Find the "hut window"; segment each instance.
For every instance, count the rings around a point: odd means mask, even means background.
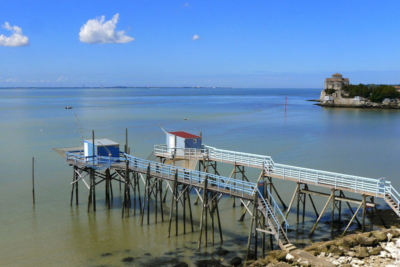
[[[197,143],[197,139],[193,139],[193,143]]]

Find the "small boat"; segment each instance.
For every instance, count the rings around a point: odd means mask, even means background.
[[[70,106],[66,106],[65,109],[72,109],[74,107]]]

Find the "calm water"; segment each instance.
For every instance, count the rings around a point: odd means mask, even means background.
[[[242,223],[237,221],[243,211],[241,207],[232,208],[232,199],[226,198],[220,204],[224,241],[223,247],[233,252],[222,258],[213,254],[219,247],[219,238],[216,246],[197,250],[200,206],[194,206],[195,233],[167,238],[168,222],[154,224],[152,216],[150,226],[140,227],[139,215],[121,219],[121,196],[115,183],[113,208],[109,211],[104,206],[103,184],[97,187],[98,210],[95,214],[86,212],[87,191],[80,184],[80,205],[70,208],[69,204],[72,169],[51,148],[77,146],[82,142],[75,122],[74,113],[78,115],[85,135],[89,138],[93,129],[97,138],[107,138],[124,144],[126,127],[129,132],[129,144],[133,155],[146,158],[150,155],[154,144],[165,143],[165,136],[158,126],[162,124],[166,130],[202,131],[204,143],[221,148],[273,156],[274,162],[365,176],[373,178],[386,177],[399,189],[400,115],[398,111],[383,110],[331,109],[316,106],[305,100],[318,98],[321,90],[301,89],[77,89],[0,89],[1,160],[0,165],[0,261],[2,266],[160,266],[173,266],[177,260],[193,264],[197,260],[207,258],[220,259],[226,265],[232,257],[244,255],[248,231],[249,217]],[[321,222],[315,236],[311,240],[306,233],[311,229],[314,215],[309,208],[306,217],[306,224],[295,227],[296,210],[294,206],[289,217],[292,230],[288,235],[293,243],[306,243],[330,236],[330,225]],[[295,188],[295,183],[284,181],[276,181],[276,185],[287,205]],[[32,209],[31,182],[31,159],[34,155],[35,161],[36,206]],[[229,176],[232,166],[221,166],[221,174]],[[248,175],[251,180],[255,181],[260,173],[249,170]],[[121,262],[126,256],[135,258],[133,263]],[[327,199],[316,199],[320,210]],[[289,99],[285,115],[285,97]],[[73,106],[73,110],[65,110],[64,106]],[[330,220],[329,208],[325,220]]]

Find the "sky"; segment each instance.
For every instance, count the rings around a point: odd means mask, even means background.
[[[166,87],[195,86],[261,88],[324,88],[324,79],[337,72],[350,79],[350,83],[400,84],[400,1],[390,0],[305,1],[300,0],[270,1],[203,0],[199,1],[152,0],[106,1],[73,0],[63,1],[5,1],[0,1],[0,87],[131,86],[161,86]]]

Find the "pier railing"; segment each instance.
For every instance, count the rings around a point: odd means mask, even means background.
[[[211,146],[203,145],[201,149],[189,148],[169,148],[164,144],[162,145],[154,145],[154,152],[156,156],[159,156],[172,158],[177,157],[185,159],[192,159],[208,157],[211,160],[219,162],[231,163],[235,163],[242,166],[246,166],[260,168],[262,169],[264,166],[267,172],[273,171],[274,167],[274,163],[271,157],[261,155],[246,153],[232,151],[220,149]]]
[[[366,193],[373,194],[378,197],[384,197],[385,191],[385,182],[384,180],[368,178],[344,174],[311,169],[275,163],[275,170],[271,175],[278,176],[283,179],[289,178],[296,181],[306,183],[311,183],[317,185],[323,185],[338,189],[346,189],[347,191],[351,191],[355,193]]]
[[[143,172],[147,172],[149,167],[150,173],[156,173],[158,177],[173,180],[176,173],[179,182],[183,182],[200,187],[205,184],[204,183],[207,178],[207,184],[212,187],[216,191],[223,194],[230,194],[234,193],[239,196],[245,197],[246,196],[251,197],[257,192],[267,208],[267,214],[270,214],[278,228],[278,233],[283,224],[287,233],[287,228],[289,225],[277,203],[267,188],[266,189],[268,194],[271,198],[271,202],[268,202],[262,195],[257,186],[257,183],[248,182],[213,174],[184,168],[146,160],[135,157],[128,154],[124,154],[128,161],[131,169]],[[284,223],[280,224],[277,216],[277,213]]]
[[[289,225],[278,205],[267,188],[266,189],[268,194],[271,198],[271,202],[268,202],[262,195],[257,186],[257,183],[248,182],[213,174],[184,168],[161,163],[138,158],[125,153],[120,153],[120,157],[85,156],[83,151],[70,151],[66,153],[66,161],[70,160],[76,163],[84,164],[85,166],[97,169],[98,168],[111,167],[115,162],[119,164],[128,161],[129,167],[131,169],[145,173],[149,170],[152,175],[156,174],[159,178],[163,179],[173,180],[176,173],[178,181],[201,187],[207,178],[207,184],[218,193],[227,194],[244,197],[250,197],[257,193],[265,204],[267,211],[267,216],[269,213],[277,225],[279,233],[279,228],[285,225],[285,232],[287,232],[287,228]],[[280,215],[284,223],[280,224],[276,214]]]
[[[190,159],[203,158],[206,154],[204,149],[189,148],[185,148],[185,149],[173,147],[174,148],[169,148],[165,145],[155,145],[154,148],[154,153],[158,156],[164,157],[173,158],[177,157],[185,159]]]
[[[396,189],[392,186],[390,181],[386,181],[385,184],[385,199],[388,204],[391,204],[391,199],[396,206],[392,207],[398,216],[400,216],[400,195]]]
[[[214,161],[224,162],[228,163],[231,162],[235,163],[239,165],[260,168],[265,168],[269,171],[274,171],[274,163],[271,157],[269,156],[260,155],[240,152],[233,151],[220,149],[205,145],[204,146],[205,153],[208,153],[209,158]]]
[[[66,161],[71,160],[76,163],[80,163],[85,165],[85,166],[94,168],[98,169],[100,168],[111,167],[112,164],[119,163],[125,160],[125,158],[118,157],[96,156],[86,156],[84,155],[84,151],[76,150],[78,151],[70,151],[66,152]]]
[[[270,156],[266,156],[239,152],[219,149],[211,146],[203,145],[201,149],[183,149],[184,157],[198,158],[207,157],[211,160],[216,161],[262,169],[263,167],[267,175],[282,179],[288,179],[300,182],[326,186],[334,188],[362,194],[366,193],[383,199],[390,204],[397,214],[400,216],[400,195],[393,187],[390,182],[383,179],[376,179],[357,176],[331,172],[299,167],[275,163]],[[166,145],[155,145],[155,154],[164,153],[164,156],[170,156],[166,151],[175,151],[167,149]]]

